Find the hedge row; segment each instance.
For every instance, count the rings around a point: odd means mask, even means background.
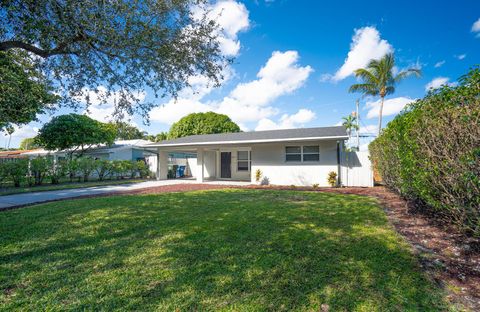
[[[379,137],[370,144],[369,148],[373,163],[387,186],[418,205],[419,209],[424,209],[455,224],[464,232],[480,238],[480,69],[477,67],[461,78],[457,86],[445,86],[438,90],[432,91],[424,98],[409,106],[391,122],[387,126]]]
[[[52,184],[58,184],[62,178],[68,178],[72,182],[75,180],[87,182],[91,177],[95,177],[99,180],[103,180],[107,177],[121,179],[128,177],[133,178],[137,177],[144,178],[151,174],[147,165],[144,161],[110,160],[95,159],[88,157],[82,157],[54,162],[53,157],[39,157],[32,159],[18,159],[15,161],[0,163],[0,182],[12,182],[16,188],[23,183],[30,185],[42,185],[46,179],[50,180]]]

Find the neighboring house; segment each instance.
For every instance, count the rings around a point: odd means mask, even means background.
[[[157,165],[156,161],[157,157],[157,153],[143,149],[142,146],[151,142],[147,140],[135,139],[137,140],[122,140],[116,141],[111,145],[98,145],[90,148],[85,151],[83,155],[99,159],[114,160],[129,160],[133,161],[140,160],[145,160],[154,172]],[[31,158],[50,155],[59,158],[65,158],[70,151],[50,151],[43,149],[38,149],[36,150],[28,151],[22,154],[23,156]]]
[[[14,161],[18,159],[25,158],[27,158],[27,156],[23,155],[27,152],[34,151],[32,150],[11,150],[7,151],[0,151],[0,163],[3,162]]]
[[[196,135],[144,145],[144,148],[158,154],[157,179],[167,179],[169,156],[173,153],[185,153],[196,154],[196,158],[187,159],[192,174],[200,183],[206,180],[235,180],[255,182],[255,175],[257,170],[261,171],[263,184],[286,185],[313,185],[328,186],[327,179],[328,173],[332,171],[337,173],[339,182],[347,186],[373,186],[373,181],[370,162],[364,154],[344,151],[344,142],[349,138],[343,125],[338,127],[324,127],[248,132],[202,135]],[[343,173],[346,179],[341,178]]]

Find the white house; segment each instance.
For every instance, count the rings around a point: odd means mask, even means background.
[[[120,140],[116,141],[111,145],[97,145],[90,148],[85,151],[84,155],[87,156],[100,159],[113,160],[145,160],[150,166],[153,172],[155,171],[157,166],[157,153],[146,150],[142,146],[151,142],[146,140],[138,139],[133,140]],[[22,155],[31,158],[50,155],[60,158],[65,157],[69,151],[51,151],[43,149],[37,149],[22,153]]]
[[[167,179],[169,154],[179,152],[196,154],[197,157],[188,159],[188,164],[193,175],[199,183],[209,180],[234,180],[255,182],[257,169],[261,171],[261,182],[276,185],[313,185],[328,186],[327,177],[330,171],[336,172],[340,183],[347,186],[373,186],[373,176],[370,162],[367,155],[361,153],[349,152],[344,152],[344,141],[349,138],[344,126],[323,127],[247,132],[201,135],[197,135],[143,145],[145,149],[156,152],[158,156],[157,169],[157,179]]]

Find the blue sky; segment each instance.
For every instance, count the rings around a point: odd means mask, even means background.
[[[410,78],[399,85],[395,94],[389,97],[385,107],[385,123],[391,120],[409,101],[424,96],[428,87],[437,87],[443,83],[453,83],[472,66],[480,63],[480,1],[404,1],[400,2],[374,1],[329,1],[257,0],[239,1],[214,1],[210,6],[212,18],[216,18],[224,30],[219,33],[223,54],[236,57],[234,63],[224,71],[227,77],[222,87],[215,89],[211,88],[202,77],[192,77],[193,90],[184,90],[177,102],[166,100],[156,100],[158,107],[151,112],[151,122],[149,126],[143,124],[141,118],[134,116],[130,122],[153,134],[168,130],[170,124],[188,113],[211,110],[227,114],[245,130],[253,130],[334,125],[354,109],[354,102],[360,95],[348,93],[348,87],[356,81],[351,72],[372,58],[378,58],[388,52],[394,51],[399,69],[410,67],[420,67],[423,73],[422,78]],[[376,98],[361,99],[362,131],[368,133],[376,131],[378,103]],[[52,116],[41,116],[41,122],[32,123],[18,130],[12,137],[10,147],[17,147],[22,138],[34,136],[37,129]],[[105,122],[111,116],[112,106],[94,105],[89,113],[93,117]],[[8,144],[8,137],[0,137],[1,146]],[[153,99],[148,91],[140,98]],[[63,109],[55,114],[63,114],[71,111]]]

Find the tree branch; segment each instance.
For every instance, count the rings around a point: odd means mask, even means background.
[[[82,35],[78,35],[58,44],[58,46],[50,50],[42,49],[30,44],[21,41],[15,40],[0,42],[0,51],[6,51],[15,48],[19,48],[28,51],[37,55],[41,57],[46,58],[54,55],[65,54],[76,54],[76,52],[71,50],[67,49],[70,44],[77,42],[83,41],[87,38]]]

